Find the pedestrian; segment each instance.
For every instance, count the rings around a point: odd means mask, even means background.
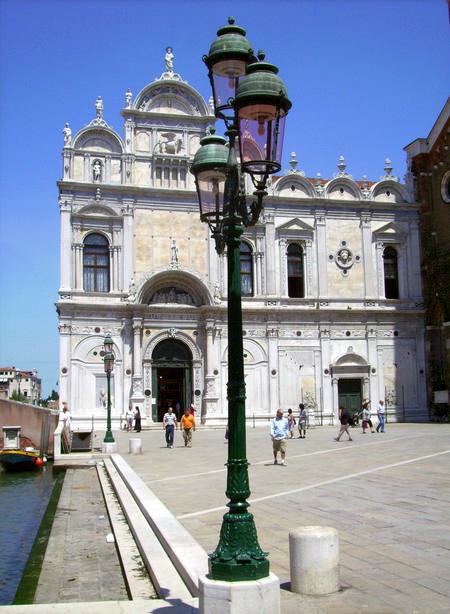
[[[189,409],[189,413],[194,416],[195,416],[195,411],[196,413],[195,407],[193,403],[191,403]]]
[[[135,407],[134,418],[134,431],[139,432],[141,432],[141,417],[140,410],[138,406]]]
[[[172,407],[169,407],[167,412],[163,418],[163,428],[165,431],[165,436],[167,448],[173,448],[174,432],[175,428],[178,429],[178,425],[177,421],[176,416],[173,412]]]
[[[365,434],[368,427],[370,427],[372,433],[374,433],[373,424],[371,420],[370,403],[369,399],[364,399],[362,406],[362,433]]]
[[[294,434],[294,427],[296,423],[296,421],[291,409],[288,409],[288,414],[287,418],[289,427],[290,438],[293,438]]]
[[[279,451],[281,456],[281,465],[285,466],[286,443],[289,432],[289,427],[288,420],[283,417],[283,411],[279,408],[276,413],[276,417],[271,420],[270,433],[273,445],[274,464],[277,465],[278,461],[277,457]]]
[[[126,428],[127,432],[128,432],[132,431],[133,423],[134,416],[133,411],[131,407],[129,407],[126,413]]]
[[[68,408],[67,402],[63,402],[63,411],[61,417],[60,417],[63,423],[63,428],[68,431],[70,431],[71,416],[70,412]]]
[[[303,403],[300,403],[299,406],[298,427],[299,433],[299,438],[306,438],[306,429],[308,417],[305,407]]]
[[[377,408],[378,424],[376,430],[378,432],[384,433],[385,431],[385,410],[384,401],[380,400]]]
[[[181,418],[180,427],[182,430],[184,442],[185,447],[192,447],[192,432],[195,431],[196,426],[195,425],[195,417],[191,414],[187,408]]]
[[[340,430],[338,435],[335,439],[335,441],[340,441],[340,438],[345,431],[348,436],[349,441],[353,441],[348,429],[351,420],[351,416],[348,410],[341,405],[339,408],[339,418],[341,425]]]

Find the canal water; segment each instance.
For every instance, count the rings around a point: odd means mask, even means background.
[[[39,471],[12,473],[5,472],[0,469],[0,508],[1,512],[0,529],[0,606],[12,603],[34,541],[54,487],[55,479],[51,464]]]

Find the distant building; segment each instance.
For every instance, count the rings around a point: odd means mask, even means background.
[[[25,397],[26,402],[32,403],[37,403],[41,397],[41,381],[36,370],[28,371],[20,370],[14,367],[0,367],[0,398],[10,399],[14,392]]]
[[[144,424],[160,421],[169,404],[186,406],[194,402],[198,416],[210,424],[227,420],[227,256],[217,254],[208,227],[200,222],[196,192],[189,166],[209,127],[215,123],[210,104],[178,74],[170,71],[143,88],[137,96],[125,95],[123,138],[103,119],[103,101],[97,97],[94,120],[73,135],[69,125],[64,128],[63,177],[58,183],[61,231],[61,277],[58,304],[60,344],[60,400],[68,402],[74,420],[106,419],[106,378],[103,368],[103,339],[108,331],[112,335],[116,360],[113,376],[113,419],[115,426],[128,407],[139,405]],[[244,231],[241,250],[241,275],[243,298],[245,374],[248,416],[269,417],[279,407],[296,408],[301,401],[326,421],[336,417],[339,403],[359,410],[362,397],[370,397],[374,408],[380,399],[386,399],[390,419],[425,419],[426,413],[423,305],[420,276],[418,208],[405,187],[393,175],[389,159],[379,182],[354,181],[342,156],[332,179],[306,178],[293,153],[288,172],[272,181],[259,224]]]
[[[420,203],[422,256],[421,261],[423,288],[426,310],[426,345],[429,400],[439,403],[449,403],[450,379],[450,137],[450,98],[449,98],[427,137],[416,139],[405,148],[408,158],[408,167],[416,199]]]

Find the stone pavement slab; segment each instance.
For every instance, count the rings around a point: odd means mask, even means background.
[[[305,440],[293,439],[288,442],[287,467],[273,466],[268,426],[247,429],[247,454],[250,464],[251,510],[254,514],[261,546],[270,553],[271,570],[281,579],[282,613],[351,613],[367,612],[373,614],[407,612],[419,614],[450,611],[450,598],[445,584],[450,582],[450,551],[448,540],[450,533],[450,426],[433,424],[388,424],[385,434],[360,435],[357,428],[352,433],[355,442],[334,442],[337,428],[323,427],[310,430]],[[143,455],[128,455],[128,438],[136,435],[117,433],[118,450],[144,481],[209,553],[216,548],[225,507],[227,445],[221,431],[198,429],[194,435],[193,448],[185,448],[178,432],[173,449],[166,449],[162,431],[141,432]],[[296,526],[317,524],[336,527],[340,534],[342,591],[333,595],[322,597],[297,596],[289,591],[288,531]]]
[[[86,469],[71,469],[67,470],[35,596],[35,603],[48,604],[59,602],[61,612],[61,602],[78,602],[116,600],[128,600],[128,595],[124,582],[115,543],[106,543],[106,537],[111,530],[97,474],[96,467]]]

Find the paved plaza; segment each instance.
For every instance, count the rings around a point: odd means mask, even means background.
[[[247,455],[250,463],[251,509],[255,517],[260,544],[269,554],[271,569],[280,579],[282,586],[282,613],[349,613],[366,612],[376,614],[399,612],[421,613],[450,611],[450,425],[424,424],[388,424],[385,434],[361,434],[360,428],[352,429],[353,442],[334,442],[338,427],[319,427],[309,430],[306,439],[293,439],[288,442],[286,466],[273,466],[268,424],[247,429]],[[224,465],[227,453],[223,430],[199,430],[194,433],[193,448],[185,448],[180,433],[176,432],[174,449],[166,449],[163,431],[146,431],[139,434],[117,433],[119,452],[208,552],[215,550],[224,511],[226,476]],[[289,592],[288,531],[302,525],[332,526],[339,530],[342,592],[327,597],[303,597]],[[128,455],[128,438],[142,437],[143,455]]]

